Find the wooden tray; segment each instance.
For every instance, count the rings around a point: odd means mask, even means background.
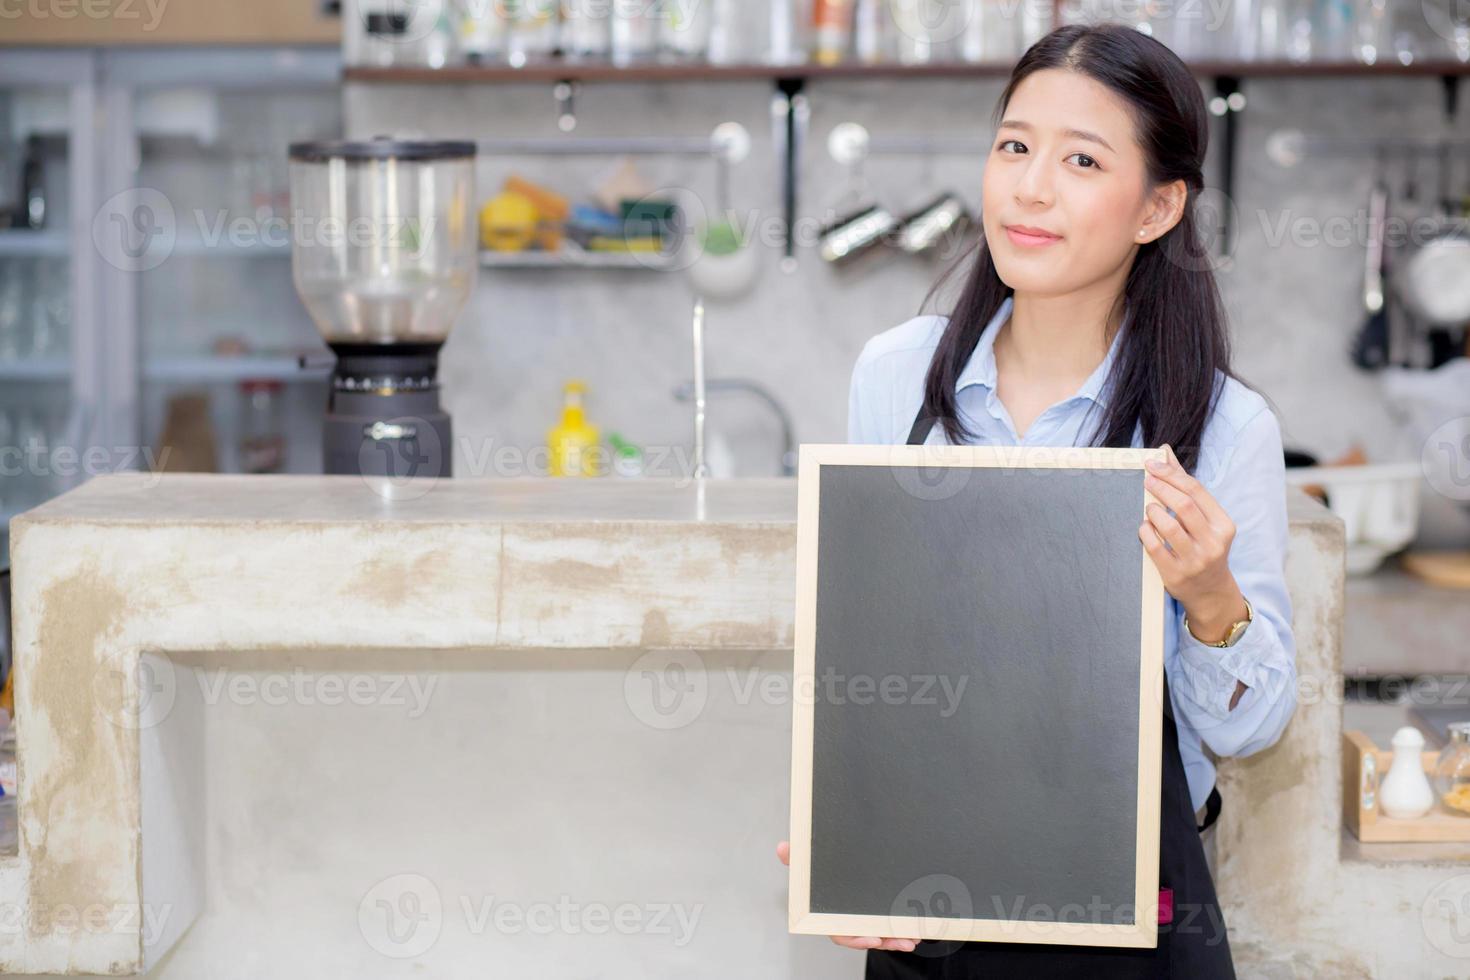
[[[1382,814],[1377,807],[1377,791],[1392,762],[1393,750],[1379,749],[1367,735],[1358,730],[1345,730],[1343,734],[1343,809],[1345,825],[1363,842],[1470,842],[1470,814],[1460,814],[1437,799],[1434,808],[1422,817],[1411,819],[1395,819]],[[1439,751],[1422,752],[1422,761],[1427,773],[1432,773]],[[1366,788],[1372,791],[1374,805],[1371,809],[1363,806]]]
[[[1432,584],[1447,588],[1470,589],[1470,551],[1431,551],[1417,552],[1411,551],[1404,554],[1401,560],[1402,566],[1409,573]]]

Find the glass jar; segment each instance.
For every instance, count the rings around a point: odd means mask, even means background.
[[[1449,741],[1437,758],[1434,774],[1434,788],[1449,811],[1461,816],[1470,817],[1470,721],[1449,724]]]

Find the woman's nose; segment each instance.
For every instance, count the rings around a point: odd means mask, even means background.
[[[1049,167],[1039,159],[1034,159],[1025,165],[1014,188],[1014,198],[1018,204],[1030,206],[1051,204],[1052,198],[1052,181]]]

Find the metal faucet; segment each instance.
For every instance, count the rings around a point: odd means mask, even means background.
[[[765,386],[753,380],[741,378],[713,378],[706,381],[703,376],[702,359],[696,359],[696,379],[677,386],[672,395],[679,401],[695,400],[696,424],[696,472],[703,464],[704,391],[743,391],[755,396],[768,405],[777,417],[782,431],[781,472],[783,476],[795,476],[797,471],[797,453],[790,415],[778,399]],[[696,323],[696,349],[702,351],[699,325]]]
[[[705,358],[703,340],[705,308],[702,296],[696,298],[692,326],[693,334],[692,341],[694,364],[693,396],[695,404],[693,476],[701,483],[709,474],[709,468],[705,458],[705,411],[706,399],[705,376]]]

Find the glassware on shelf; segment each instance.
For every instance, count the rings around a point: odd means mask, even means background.
[[[4,461],[6,469],[0,482],[0,510],[7,514],[14,514],[24,509],[21,505],[25,489],[25,472],[22,465],[19,473],[10,472],[11,467],[16,465],[11,449],[16,446],[14,422],[9,411],[0,405],[0,450],[7,450]]]
[[[512,67],[521,67],[531,61],[550,57],[557,49],[559,24],[559,0],[503,0],[507,18],[507,58]]]
[[[1287,60],[1295,62],[1305,62],[1311,60],[1316,54],[1316,48],[1314,44],[1314,0],[1290,0],[1290,10],[1287,25],[1285,56]]]
[[[1263,5],[1270,0],[1236,0],[1225,9],[1225,15],[1219,22],[1214,47],[1216,57],[1228,61],[1252,61],[1260,59],[1258,26],[1261,22]]]
[[[61,345],[56,334],[56,322],[52,315],[51,299],[48,295],[51,285],[51,275],[43,271],[49,263],[38,261],[32,282],[30,299],[26,309],[30,325],[30,349],[26,352],[30,357],[43,358],[55,354]]]
[[[1419,56],[1421,49],[1419,30],[1423,21],[1417,6],[1396,1],[1390,11],[1389,18],[1393,60],[1404,66],[1412,64]]]
[[[1350,61],[1354,56],[1354,15],[1353,0],[1317,0],[1314,13],[1310,57],[1314,60],[1328,62]]]
[[[25,279],[22,272],[22,261],[18,259],[0,260],[0,361],[15,361],[28,353],[30,348],[30,336],[24,311],[27,306],[25,292]]]
[[[860,63],[875,64],[890,60],[889,42],[891,33],[886,0],[856,0],[854,11],[853,44],[854,56]],[[970,0],[976,4],[980,0]]]
[[[942,19],[936,15],[936,8],[943,0],[891,0],[890,7],[893,19],[896,54],[899,62],[906,65],[925,64],[940,59],[942,37],[939,28]]]
[[[250,474],[281,473],[285,468],[287,450],[281,393],[283,389],[282,381],[271,379],[248,379],[239,383],[243,404],[239,457],[241,473]]]
[[[1354,54],[1357,60],[1370,66],[1391,56],[1392,44],[1391,32],[1392,22],[1388,15],[1389,9],[1388,0],[1357,0]]]
[[[1449,741],[1437,757],[1433,781],[1435,790],[1448,810],[1461,816],[1470,817],[1470,722],[1457,722],[1449,725]]]
[[[676,0],[663,5],[659,25],[659,54],[664,60],[676,62],[703,61],[707,56],[712,22],[710,4],[704,0]]]
[[[645,0],[612,0],[610,31],[610,50],[613,63],[622,66],[653,60],[657,54],[659,38],[660,10],[659,5]]]
[[[8,257],[0,260],[0,362],[12,362],[35,358],[56,357],[69,349],[69,302],[66,260],[52,257]]]
[[[467,62],[474,63],[485,63],[501,60],[505,56],[508,31],[501,0],[455,0],[456,7],[458,44],[460,53]]]
[[[1266,61],[1282,61],[1288,59],[1291,37],[1291,28],[1294,0],[1261,0],[1257,12],[1255,50],[1257,58]]]
[[[745,58],[744,40],[741,28],[741,0],[711,0],[711,20],[707,53],[707,60],[714,65],[739,64]]]
[[[1055,14],[1053,6],[1040,0],[1021,0],[1019,7],[1019,15],[1017,19],[1017,28],[1019,36],[1017,46],[1017,55],[1028,49],[1055,27]]]
[[[798,64],[805,61],[805,47],[803,26],[806,22],[805,12],[809,6],[809,0],[770,0],[768,11],[768,32],[765,57],[765,63],[780,65]]]
[[[1036,11],[1037,0],[1023,0],[1019,3],[1008,0],[966,0],[961,9],[961,22],[957,50],[958,59],[972,63],[1005,63],[1017,59],[1029,45],[1050,29],[1050,20],[1043,20],[1046,11]],[[1023,36],[1032,38],[1023,44]]]
[[[436,4],[431,5],[432,19],[427,26],[427,30],[418,47],[417,61],[424,66],[437,69],[445,67],[458,52],[458,41],[457,18],[448,0],[437,0]]]
[[[610,10],[607,0],[562,0],[561,9],[562,22],[561,31],[561,46],[565,56],[572,59],[599,60],[609,58],[611,49],[610,22]]]
[[[48,435],[43,416],[28,409],[21,409],[14,418],[11,440],[0,444],[14,447],[19,453],[18,464],[21,470],[20,477],[6,477],[14,487],[13,495],[8,505],[17,510],[25,510],[42,502],[54,493],[50,467],[50,459]]]

